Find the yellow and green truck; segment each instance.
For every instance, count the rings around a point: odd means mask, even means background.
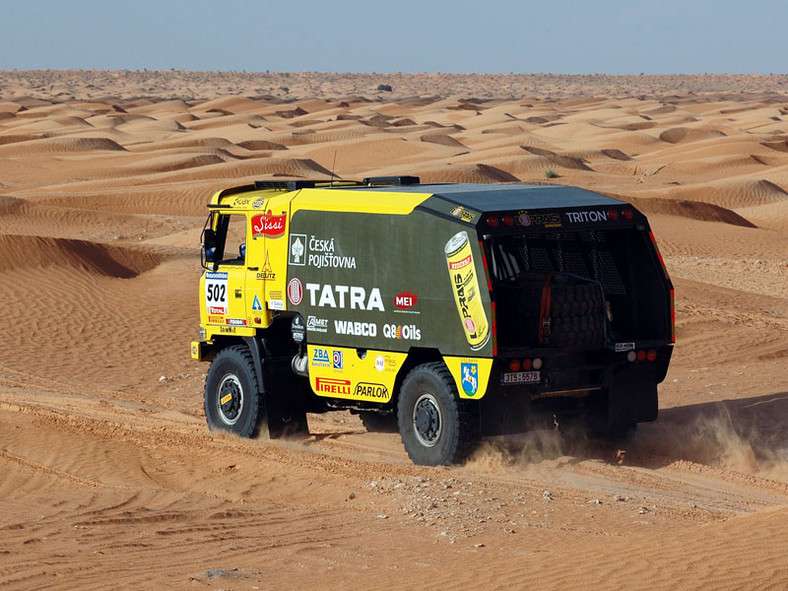
[[[200,339],[191,343],[192,358],[210,363],[203,395],[209,427],[252,438],[265,425],[271,437],[308,432],[307,414],[343,409],[357,413],[369,429],[398,429],[407,453],[416,464],[437,465],[458,462],[470,454],[482,436],[524,431],[543,417],[560,424],[581,419],[592,432],[615,437],[657,417],[657,386],[665,377],[675,339],[672,285],[645,216],[628,203],[575,187],[541,185],[421,184],[416,177],[400,176],[348,181],[262,181],[217,192],[208,205],[209,213],[202,235],[202,275],[200,279]]]

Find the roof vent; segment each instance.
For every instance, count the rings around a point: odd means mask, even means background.
[[[415,176],[383,176],[381,177],[369,177],[363,179],[363,183],[371,186],[380,185],[392,185],[399,186],[420,184],[420,178]]]

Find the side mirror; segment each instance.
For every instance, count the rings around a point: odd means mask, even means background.
[[[203,236],[203,242],[202,247],[205,254],[205,261],[211,263],[216,261],[216,236],[214,231],[210,229],[205,229]]]

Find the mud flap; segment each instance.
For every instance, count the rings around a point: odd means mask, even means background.
[[[298,377],[290,370],[290,359],[272,360],[267,359],[262,361],[263,381],[262,396],[265,407],[270,439],[295,436],[307,436],[309,433],[305,407],[302,392],[303,388]]]
[[[609,426],[631,425],[641,422],[649,422],[657,419],[658,407],[657,381],[650,368],[643,366],[633,366],[614,377],[611,385],[608,389],[608,422]]]

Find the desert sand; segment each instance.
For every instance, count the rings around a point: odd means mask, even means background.
[[[788,589],[788,82],[781,76],[611,77],[271,74],[160,72],[14,72],[0,72],[0,296],[5,312],[0,328],[0,584],[3,589],[462,589]],[[462,467],[424,468],[411,465],[396,434],[366,433],[357,417],[344,412],[309,416],[311,437],[294,441],[244,440],[207,431],[201,394],[207,365],[190,360],[188,346],[198,330],[199,237],[211,192],[258,179],[340,177],[414,173],[424,181],[557,183],[576,185],[631,201],[647,214],[676,287],[677,343],[670,371],[660,390],[660,417],[622,446],[564,439],[551,430],[486,441]]]

